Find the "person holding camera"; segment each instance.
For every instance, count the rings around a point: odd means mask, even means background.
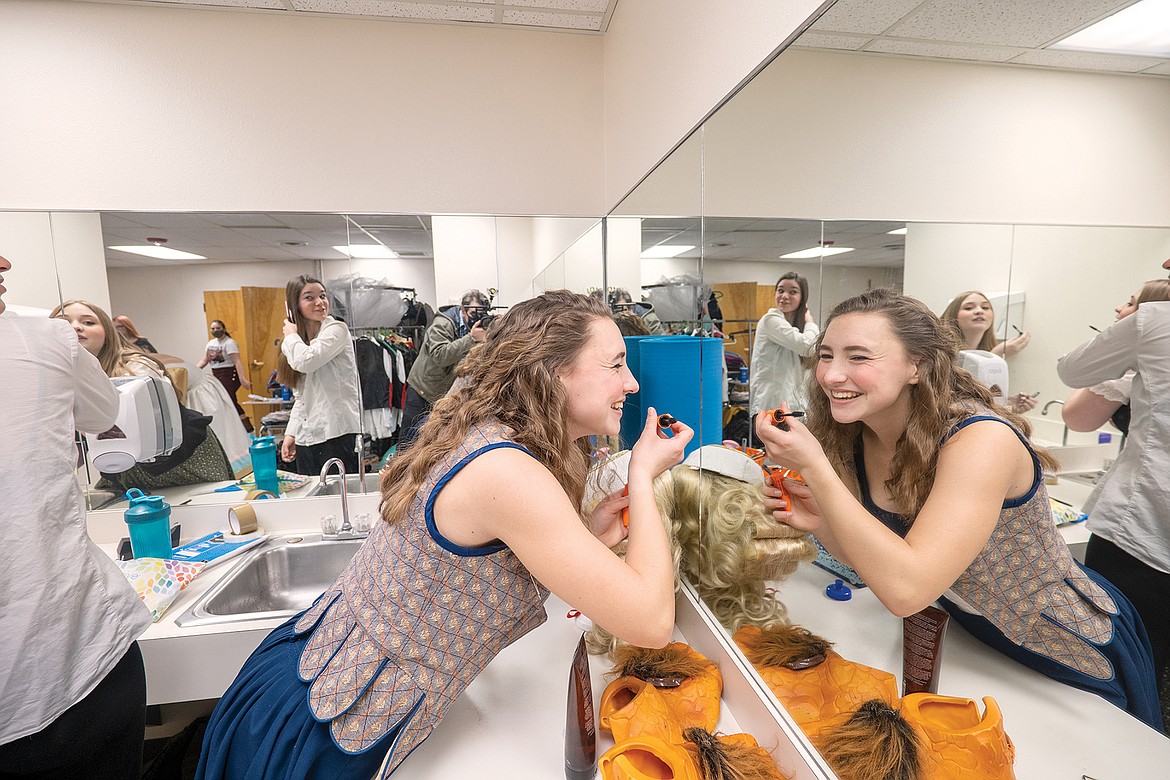
[[[490,302],[486,295],[477,289],[470,289],[462,295],[460,304],[440,311],[424,334],[419,353],[408,375],[400,446],[409,443],[435,403],[449,391],[455,379],[455,368],[476,343],[482,343],[487,335],[484,319],[490,310]]]

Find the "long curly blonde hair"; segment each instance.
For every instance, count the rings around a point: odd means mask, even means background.
[[[767,582],[785,579],[803,562],[816,558],[816,548],[806,533],[774,521],[767,511],[761,487],[706,470],[697,470],[687,465],[679,465],[671,471],[675,490],[675,521],[683,551],[683,569],[717,619],[732,633],[748,623],[763,627],[789,624],[786,607],[767,590]]]
[[[381,515],[388,524],[401,521],[434,466],[463,443],[473,426],[495,419],[512,429],[514,441],[528,449],[556,478],[576,508],[581,506],[589,461],[587,440],[573,441],[568,428],[567,391],[557,372],[570,366],[587,345],[594,320],[612,321],[608,307],[601,301],[565,290],[557,290],[520,302],[492,324],[485,342],[472,348],[456,370],[456,376],[467,379],[436,403],[414,442],[399,452],[381,474]]]
[[[922,508],[932,488],[942,440],[954,426],[972,414],[987,409],[1012,423],[1027,437],[1032,428],[1025,418],[996,403],[990,391],[956,363],[959,347],[950,329],[920,301],[888,289],[874,289],[843,301],[834,308],[817,343],[817,352],[834,318],[855,313],[878,314],[886,318],[912,361],[918,365],[918,383],[910,385],[910,412],[906,429],[896,444],[890,477],[884,485],[908,517],[913,518]],[[814,434],[837,473],[857,492],[854,451],[864,423],[839,424],[833,419],[827,395],[819,386],[813,371],[807,385],[809,430]],[[1042,466],[1054,471],[1058,463],[1046,451],[1034,448]]]

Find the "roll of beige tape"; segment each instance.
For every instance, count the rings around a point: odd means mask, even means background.
[[[258,526],[256,513],[254,508],[249,504],[245,503],[231,507],[228,511],[228,522],[233,534],[237,535],[248,534],[256,531]]]
[[[247,501],[251,501],[265,499],[274,499],[278,497],[275,494],[266,490],[253,489],[247,493],[245,497]]]

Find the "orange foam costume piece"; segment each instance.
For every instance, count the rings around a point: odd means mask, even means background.
[[[990,697],[983,697],[985,710],[981,717],[977,702],[970,699],[925,693],[914,693],[902,698],[901,714],[918,734],[923,744],[923,762],[927,780],[963,780],[976,777],[982,780],[1016,780],[1013,768],[1015,754],[1014,745],[1004,729],[1002,713],[996,701]]]

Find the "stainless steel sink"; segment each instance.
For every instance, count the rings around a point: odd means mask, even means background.
[[[364,540],[322,541],[319,534],[277,536],[248,554],[190,608],[175,620],[178,626],[195,626],[289,617],[306,608],[332,583],[356,553]]]
[[[335,475],[331,475],[327,483],[314,482],[305,494],[308,497],[323,495],[340,495],[341,481]],[[346,475],[346,489],[348,494],[358,494],[362,492],[362,487],[359,475]],[[365,475],[365,492],[376,492],[379,488],[379,477],[377,473]]]

